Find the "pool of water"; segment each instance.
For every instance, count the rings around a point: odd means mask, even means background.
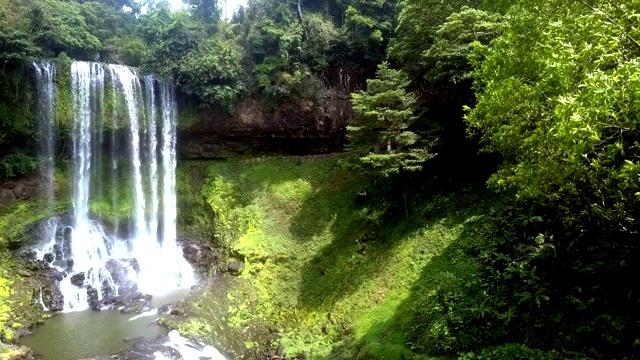
[[[71,360],[111,355],[130,348],[135,342],[125,342],[124,339],[142,336],[148,340],[169,332],[166,328],[157,325],[156,321],[162,316],[151,313],[145,316],[136,314],[122,314],[118,310],[98,312],[86,311],[67,313],[60,313],[50,319],[43,325],[33,330],[33,335],[20,339],[20,344],[31,348],[38,354],[40,359],[49,360]],[[154,296],[151,306],[156,307],[174,303],[188,294],[189,289],[180,289],[164,295]]]

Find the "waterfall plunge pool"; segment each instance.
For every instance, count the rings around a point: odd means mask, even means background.
[[[33,330],[33,334],[21,339],[19,344],[32,348],[42,360],[68,360],[94,358],[116,354],[130,348],[139,341],[147,341],[168,333],[168,329],[156,324],[161,315],[151,312],[148,316],[133,314],[124,314],[117,310],[105,311],[95,311],[87,310],[78,312],[60,313],[50,319],[43,325]],[[153,297],[152,304],[153,308],[174,303],[186,296],[189,292],[189,288],[185,288]],[[190,359],[190,354],[179,351],[183,359]],[[125,338],[133,339],[142,336],[142,339],[126,342]],[[195,359],[204,354],[199,353]],[[225,359],[220,355],[219,359]]]

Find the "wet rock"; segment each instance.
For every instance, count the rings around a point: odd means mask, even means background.
[[[74,264],[74,260],[72,259],[68,259],[66,260],[65,261],[65,269],[67,272],[71,272],[73,268]]]
[[[158,307],[157,311],[159,315],[167,314],[171,311],[171,307],[168,305],[165,305]]]
[[[62,281],[65,277],[66,275],[58,270],[54,268],[48,268],[44,270],[43,274],[46,279],[53,282],[58,282]]]
[[[183,238],[178,240],[178,245],[182,248],[183,256],[192,266],[196,273],[205,278],[209,273],[211,269],[216,269],[221,261],[222,256],[215,251],[206,241],[189,238]]]
[[[55,255],[52,253],[46,253],[43,258],[43,261],[47,263],[53,263],[55,259]]]
[[[120,284],[118,291],[121,294],[125,294],[136,293],[138,290],[138,286],[135,282],[128,280],[125,282]]]
[[[160,342],[156,342],[148,343],[144,342],[136,345],[131,349],[117,355],[114,359],[125,360],[154,360],[158,358],[175,359],[182,359],[182,357],[178,351]]]
[[[37,252],[35,250],[31,249],[25,249],[19,253],[18,257],[24,260],[36,261]]]
[[[82,287],[86,277],[84,272],[80,272],[71,276],[70,281],[72,284],[78,287]]]
[[[57,243],[53,245],[53,250],[55,255],[57,259],[62,259],[64,256],[63,250],[61,245]]]
[[[17,275],[24,277],[32,277],[33,275],[34,274],[30,271],[26,269],[18,269],[16,273],[17,273]]]
[[[13,190],[14,196],[15,194],[16,199],[20,200],[24,200],[28,199],[31,195],[31,193],[23,183],[17,183],[14,189]]]
[[[121,295],[115,298],[114,305],[116,307],[122,307],[121,312],[126,313],[140,313],[146,309],[150,309],[150,304],[152,297],[152,295],[140,293],[141,292],[133,292],[135,293]]]
[[[16,187],[16,183],[13,181],[6,181],[2,187],[5,189],[9,189],[11,190],[15,188]]]
[[[24,267],[29,270],[33,271],[37,271],[44,270],[45,268],[44,263],[40,261],[36,260],[28,260],[24,262]]]
[[[143,302],[140,302],[136,303],[131,303],[127,305],[126,305],[120,310],[121,312],[126,314],[131,313],[141,313],[143,309],[145,304]]]
[[[15,197],[12,190],[7,189],[0,189],[0,206],[8,204],[14,201]]]
[[[100,302],[98,292],[98,290],[88,285],[87,289],[87,293],[88,303],[91,309],[95,311],[100,311]]]
[[[27,336],[32,334],[32,332],[30,332],[26,326],[21,326],[15,333],[15,338],[18,339],[22,337]]]
[[[9,354],[7,360],[34,360],[35,356],[34,352],[30,349],[26,347],[22,346],[4,345],[8,350],[7,354]],[[6,359],[3,356],[2,359]]]
[[[134,259],[128,259],[120,261],[118,260],[112,259],[105,264],[105,268],[109,273],[114,283],[118,288],[118,293],[122,295],[135,292],[138,290],[137,284],[128,277],[131,269],[137,272],[140,270],[138,262]]]
[[[111,310],[115,308],[116,297],[112,296],[106,296],[98,303],[97,307],[100,311],[104,311]]]
[[[178,309],[172,309],[169,314],[172,315],[177,316],[181,316],[183,312]]]
[[[132,342],[140,340],[144,338],[144,336],[135,336],[131,337],[127,337],[123,339],[126,342]]]
[[[60,289],[59,282],[53,282],[47,286],[42,288],[42,297],[43,303],[49,310],[54,312],[58,311],[62,311],[64,307],[64,297]]]
[[[233,275],[240,275],[240,274],[244,268],[245,265],[243,261],[233,259],[229,264],[228,267],[229,272]]]

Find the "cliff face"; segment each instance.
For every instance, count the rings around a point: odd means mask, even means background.
[[[320,94],[316,94],[315,99],[303,99],[284,103],[273,109],[267,108],[261,99],[255,98],[246,99],[237,104],[235,114],[227,115],[220,109],[206,109],[200,112],[198,119],[194,124],[178,129],[178,153],[181,158],[192,159],[209,159],[235,157],[244,154],[314,155],[342,151],[345,141],[345,128],[352,118],[352,108],[349,94],[360,88],[360,82],[354,73],[338,68],[327,73],[326,84]]]

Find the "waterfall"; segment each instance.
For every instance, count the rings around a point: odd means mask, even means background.
[[[49,253],[49,262],[66,275],[59,285],[64,301],[64,311],[75,311],[89,308],[100,309],[106,304],[113,304],[118,296],[138,290],[150,294],[156,294],[191,285],[195,282],[192,268],[183,257],[181,249],[176,242],[176,145],[177,105],[174,87],[168,82],[147,76],[141,79],[135,69],[121,65],[109,65],[87,62],[73,62],[70,73],[73,116],[71,128],[72,152],[71,162],[73,215],[69,225],[60,226],[56,223],[52,234],[38,252],[38,257],[44,260]],[[104,202],[108,191],[102,188],[107,184],[110,188],[114,225],[106,226],[92,215],[91,207],[94,202]],[[46,86],[43,63],[35,63],[42,109],[55,99],[44,99],[43,94],[54,94]],[[131,197],[132,206],[120,215],[118,205],[122,199],[121,191]],[[127,232],[118,231],[121,224],[129,224]],[[105,103],[106,94],[111,95],[111,102]],[[60,249],[64,246],[68,251],[55,251],[56,246]],[[111,147],[110,151],[102,151],[107,144]]]
[[[55,162],[55,95],[56,89],[54,81],[56,74],[56,68],[53,63],[46,61],[33,61],[32,65],[35,71],[38,97],[39,101],[37,111],[39,136],[40,140],[40,152],[43,165],[44,175],[47,180],[46,189],[46,198],[49,204],[52,203],[54,196],[53,174]]]

